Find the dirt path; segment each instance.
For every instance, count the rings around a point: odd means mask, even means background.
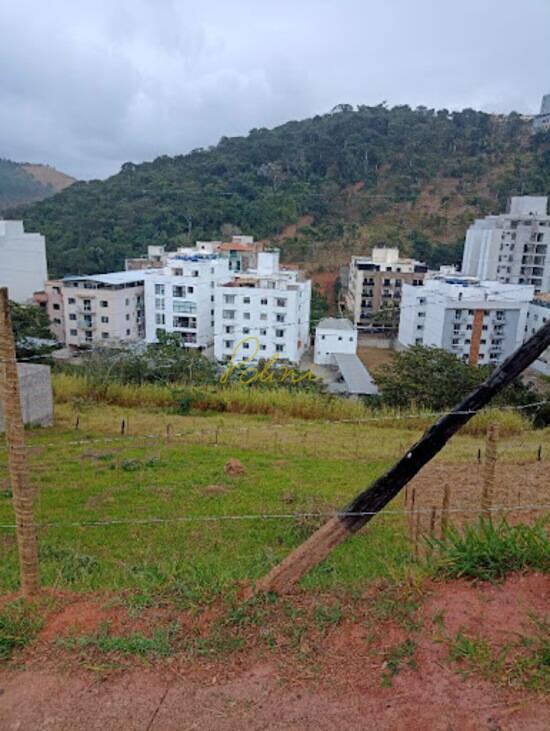
[[[321,633],[304,636],[298,650],[282,646],[270,649],[252,640],[237,652],[192,658],[175,655],[155,664],[131,660],[125,669],[108,671],[113,658],[102,654],[82,658],[58,648],[54,641],[82,601],[60,609],[50,620],[37,641],[0,672],[0,730],[5,731],[161,731],[263,729],[355,729],[383,731],[546,731],[550,726],[550,699],[537,692],[514,687],[514,682],[494,682],[449,660],[449,648],[443,638],[455,637],[457,632],[480,637],[496,649],[527,634],[533,614],[544,617],[550,605],[550,576],[538,574],[511,577],[503,585],[473,585],[463,581],[429,585],[415,619],[416,627],[391,619],[382,623],[382,631],[372,640],[368,616],[377,597],[354,601],[353,611]],[[404,662],[388,684],[380,681],[388,670],[388,652],[414,638],[414,662]],[[262,636],[263,626],[250,627],[250,638]],[[276,614],[266,620],[276,630]],[[91,611],[86,611],[85,622],[91,621]]]

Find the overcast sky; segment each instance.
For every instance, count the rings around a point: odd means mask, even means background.
[[[468,106],[489,111],[537,112],[543,92],[550,92],[550,0],[257,0],[4,0],[0,5],[0,156],[20,161],[45,162],[79,178],[105,177],[117,171],[124,160],[137,162],[216,143],[222,135],[246,134],[252,127],[268,126],[329,111],[336,103],[405,104],[454,109]]]

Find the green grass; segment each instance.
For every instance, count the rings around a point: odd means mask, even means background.
[[[147,408],[122,408],[117,406],[56,404],[56,427],[28,431],[31,478],[36,490],[35,519],[46,526],[38,530],[43,584],[79,592],[103,590],[121,593],[134,610],[168,601],[180,607],[198,607],[222,597],[232,598],[239,582],[257,579],[322,524],[327,514],[342,506],[380,474],[420,435],[406,419],[400,428],[377,425],[273,418],[267,415],[208,414],[180,416]],[[367,528],[344,543],[302,580],[302,587],[311,591],[360,590],[374,579],[387,578],[398,582],[418,569],[409,547],[405,516],[381,514]],[[0,593],[18,589],[18,569],[14,530],[0,527]],[[514,460],[536,452],[536,446],[550,435],[529,431],[502,444],[502,459]],[[475,462],[480,440],[460,434],[445,449],[437,460]],[[0,525],[14,525],[14,515],[8,488],[5,449],[0,452]],[[247,470],[243,476],[228,476],[223,471],[228,458],[239,458]],[[389,508],[399,510],[404,506],[400,495]],[[257,516],[252,519],[224,520],[224,516]],[[130,436],[119,436],[122,419]],[[166,438],[166,425],[171,424],[170,441]]]
[[[546,527],[548,519],[541,520],[533,525],[510,525],[504,520],[496,524],[489,520],[481,519],[478,525],[468,526],[461,532],[450,529],[442,540],[433,540],[429,542],[436,552],[435,559],[437,572],[449,578],[457,578],[464,577],[491,581],[503,579],[507,573],[530,569],[550,572],[550,540]]]
[[[359,471],[354,460],[294,452],[295,442],[291,443],[288,455],[282,442],[275,454],[271,443],[260,440],[259,448],[191,443],[184,437],[168,444],[165,440],[118,439],[106,443],[90,441],[99,433],[57,429],[29,433],[32,481],[38,488],[35,510],[37,522],[49,524],[38,531],[43,584],[81,592],[99,590],[127,592],[127,600],[135,609],[168,600],[182,607],[198,606],[233,592],[239,581],[257,578],[304,540],[325,518],[386,469],[388,461],[363,462]],[[368,532],[354,537],[305,579],[304,585],[315,589],[359,585],[389,572],[400,576],[411,562],[402,516],[374,521]],[[3,557],[0,567],[0,591],[11,591],[19,587],[14,530],[0,529]],[[0,497],[0,524],[14,524],[11,499]],[[243,476],[229,476],[223,470],[229,458],[239,458],[247,470]],[[227,428],[228,438],[242,439],[242,431]],[[209,495],[208,486],[223,485],[224,491]],[[223,520],[223,516],[259,516],[241,520]],[[131,411],[129,422],[135,426],[138,415]],[[248,425],[263,432],[262,421]],[[168,522],[147,524],[149,517]],[[261,518],[265,513],[289,517]],[[181,522],[171,522],[177,516],[191,518]],[[304,517],[291,517],[296,513],[312,514]]]
[[[22,599],[5,604],[0,610],[0,661],[8,660],[16,650],[20,649],[30,642],[37,634],[43,625],[37,608]]]
[[[381,678],[381,682],[384,687],[392,687],[392,680],[405,666],[411,669],[416,669],[416,662],[415,658],[416,648],[416,642],[409,638],[407,640],[392,648],[386,653],[384,664],[386,669]]]
[[[146,636],[141,633],[135,633],[123,636],[113,635],[109,623],[103,623],[94,634],[82,635],[60,639],[57,643],[68,649],[80,651],[97,650],[103,653],[115,653],[125,655],[135,655],[150,658],[166,657],[173,654],[176,641],[180,631],[179,624],[175,623],[169,626],[155,629],[151,636]]]
[[[456,665],[463,675],[475,674],[496,684],[529,689],[535,691],[546,693],[550,692],[550,626],[548,620],[534,616],[530,619],[533,626],[531,634],[521,634],[518,639],[495,648],[482,636],[473,636],[461,631],[448,640],[449,660]]]

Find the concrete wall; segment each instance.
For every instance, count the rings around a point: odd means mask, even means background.
[[[23,421],[27,425],[51,426],[53,422],[53,400],[50,367],[45,365],[22,363],[18,363],[18,371]],[[4,419],[2,406],[0,404],[0,431],[4,432]]]

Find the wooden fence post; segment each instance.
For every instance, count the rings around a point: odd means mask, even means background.
[[[8,452],[8,465],[16,523],[16,529],[22,591],[24,595],[28,596],[38,593],[40,586],[37,537],[33,517],[33,496],[28,477],[28,468],[18,378],[15,344],[12,328],[7,288],[0,288],[0,367],[6,440]]]
[[[448,526],[448,518],[450,499],[450,487],[447,482],[444,487],[443,500],[442,506],[441,521],[441,539],[443,539],[447,530]]]
[[[411,448],[389,470],[356,496],[353,500],[299,546],[254,585],[255,591],[283,593],[296,583],[305,573],[325,559],[333,549],[359,530],[384,508],[419,471],[426,464],[439,452],[453,435],[510,383],[520,375],[550,344],[550,319],[489,375],[487,379],[475,388],[453,410],[439,418]]]
[[[481,501],[481,509],[484,519],[490,519],[493,499],[497,454],[498,428],[498,424],[492,422],[487,429],[485,455],[485,459],[483,473],[483,485]]]

